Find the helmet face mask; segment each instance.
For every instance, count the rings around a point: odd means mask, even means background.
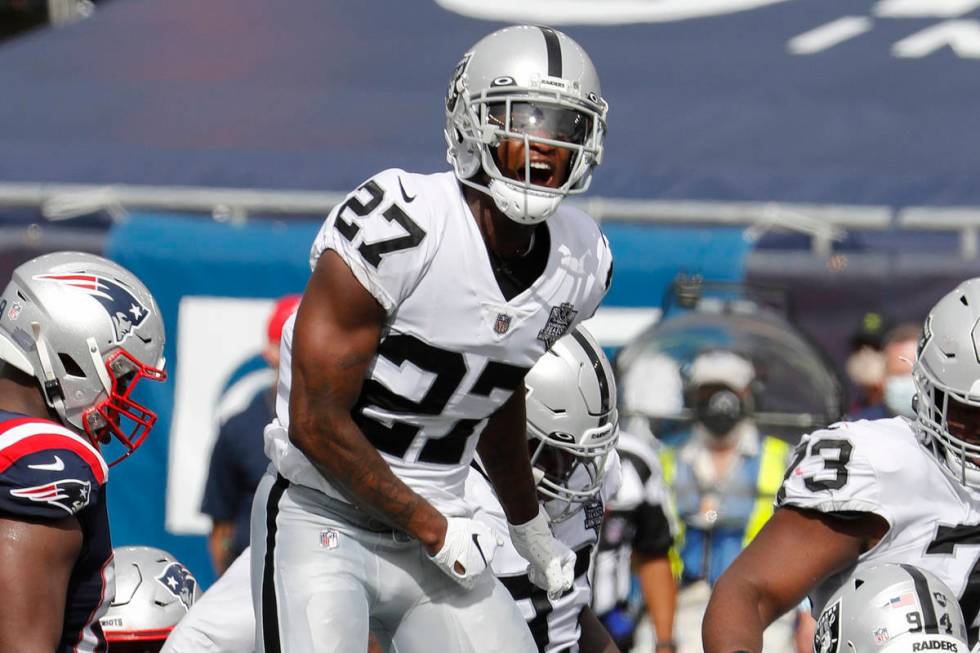
[[[916,415],[915,426],[919,439],[935,453],[945,471],[963,485],[980,490],[980,348],[980,279],[972,279],[965,282],[938,302],[927,317],[913,370],[913,379],[917,394],[914,402]]]
[[[133,453],[157,419],[154,413],[135,401],[133,394],[141,379],[164,380],[164,327],[160,310],[148,289],[130,272],[103,257],[77,252],[59,252],[38,257],[17,267],[0,297],[0,359],[37,380],[46,402],[66,426],[86,435],[97,447],[116,438],[125,450],[111,465]]]
[[[579,512],[584,504],[595,500],[601,491],[608,457],[618,442],[618,416],[612,370],[608,360],[594,339],[580,326],[557,341],[526,376],[527,429],[530,457],[539,495],[547,500],[545,507],[553,522],[560,522]]]
[[[107,398],[82,413],[82,421],[85,432],[93,443],[109,444],[113,437],[124,447],[124,452],[109,464],[116,464],[130,455],[141,445],[158,418],[155,413],[133,400],[131,396],[141,379],[160,381],[166,380],[166,374],[163,370],[146,366],[121,347],[107,357],[105,363],[112,384]]]
[[[601,163],[608,105],[601,97],[598,77],[586,52],[568,36],[549,28],[518,26],[497,31],[478,42],[457,66],[447,94],[445,135],[448,147],[447,157],[460,181],[489,195],[504,214],[522,224],[534,224],[548,218],[566,195],[584,192],[590,186],[592,169]]]

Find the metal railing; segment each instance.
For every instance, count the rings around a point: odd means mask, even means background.
[[[958,232],[961,257],[975,260],[980,254],[980,207],[943,208],[907,207],[899,209],[878,205],[832,205],[788,203],[644,200],[591,197],[568,200],[599,220],[688,225],[726,225],[747,227],[751,237],[772,229],[789,230],[809,235],[814,254],[825,256],[831,254],[834,242],[844,237],[848,230],[883,230],[893,228]],[[290,214],[325,215],[346,193],[316,191],[193,187],[181,186],[93,185],[81,184],[0,182],[0,206],[37,207],[45,218],[52,221],[64,220],[102,210],[119,220],[135,210],[163,210],[205,213],[219,220],[242,221],[255,214]]]

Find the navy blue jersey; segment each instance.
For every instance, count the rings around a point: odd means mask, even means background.
[[[98,451],[78,434],[52,421],[0,411],[0,513],[8,518],[26,517],[35,520],[61,520],[72,515],[79,521],[83,534],[83,545],[72,571],[67,590],[62,638],[55,653],[103,653],[107,645],[98,619],[107,609],[114,595],[112,556],[105,492],[108,468]]]
[[[247,407],[242,411],[229,418],[221,428],[211,456],[209,471],[202,502],[202,511],[217,521],[235,522],[234,534],[228,560],[235,560],[249,544],[251,507],[256,487],[269,466],[269,460],[264,453],[263,442],[263,430],[274,416],[273,399],[270,388],[264,387],[255,394]]]

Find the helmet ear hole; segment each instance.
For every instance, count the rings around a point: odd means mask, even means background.
[[[60,361],[65,370],[68,375],[83,378],[86,376],[83,370],[73,358],[68,354],[61,351],[58,355]]]

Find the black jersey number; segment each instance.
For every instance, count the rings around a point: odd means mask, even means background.
[[[952,526],[940,524],[937,530],[936,536],[926,549],[926,554],[935,554],[952,555],[957,545],[971,546],[980,546],[980,524],[963,524]],[[967,625],[971,648],[977,643],[977,630],[972,626],[980,613],[980,551],[970,571],[962,594],[959,598],[960,606]]]
[[[381,451],[403,458],[421,428],[396,420],[388,424],[364,414],[364,409],[375,406],[396,414],[437,415],[441,413],[465,376],[467,368],[463,354],[435,347],[411,335],[397,334],[386,338],[378,348],[378,355],[398,367],[406,362],[435,376],[424,395],[417,402],[394,392],[371,378],[365,382],[359,399],[353,410],[353,417],[371,443]],[[419,461],[441,464],[453,464],[461,462],[467,440],[481,419],[459,419],[444,436],[425,440],[419,455]],[[494,388],[513,392],[519,385],[529,369],[489,360],[468,393],[488,398]]]
[[[848,477],[847,465],[850,459],[853,448],[849,440],[832,438],[824,438],[811,443],[802,442],[795,448],[793,458],[787,468],[783,478],[783,482],[778,491],[776,497],[777,505],[781,504],[786,495],[785,482],[807,455],[819,456],[823,459],[824,469],[820,474],[823,478],[818,479],[812,476],[803,479],[805,486],[811,491],[835,490],[841,488],[847,483]]]
[[[397,204],[393,202],[381,215],[390,222],[395,222],[406,231],[406,235],[387,239],[371,243],[364,242],[358,247],[358,251],[367,263],[376,268],[381,264],[382,256],[393,252],[413,248],[422,242],[427,233]],[[355,222],[347,222],[343,216],[348,210],[356,217],[367,217],[384,201],[384,191],[374,180],[370,180],[358,188],[356,192],[364,191],[371,197],[367,202],[363,202],[353,193],[339,209],[334,227],[351,243],[361,229]]]

